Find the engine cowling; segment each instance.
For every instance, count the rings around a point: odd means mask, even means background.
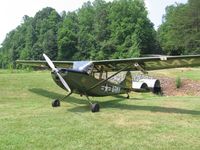
[[[153,93],[157,94],[161,93],[161,88],[160,81],[157,79],[140,79],[139,82],[143,82],[146,83],[150,91],[154,92]]]
[[[149,91],[148,85],[146,83],[139,81],[138,82],[134,81],[132,83],[132,90],[136,92],[145,92]]]

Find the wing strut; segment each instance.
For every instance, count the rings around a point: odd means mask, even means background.
[[[136,69],[140,71],[144,74],[148,74],[148,72],[143,69],[138,63],[136,63],[133,65],[137,68]]]

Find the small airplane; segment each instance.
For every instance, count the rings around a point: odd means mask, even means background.
[[[101,109],[98,103],[94,103],[94,104],[90,101],[89,96],[94,96],[98,97],[105,96],[121,94],[127,94],[127,98],[129,98],[129,92],[134,91],[142,91],[148,88],[152,88],[156,89],[160,92],[160,86],[158,80],[152,79],[145,79],[138,81],[133,82],[131,72],[129,71],[140,71],[146,75],[147,71],[171,68],[188,67],[200,66],[200,55],[194,55],[172,56],[143,57],[138,58],[120,59],[107,60],[91,61],[51,61],[49,57],[45,54],[42,55],[46,61],[38,60],[17,60],[16,62],[20,64],[35,66],[45,67],[49,67],[52,69],[51,74],[53,79],[57,85],[69,93],[61,99],[57,99],[53,100],[52,105],[54,107],[60,106],[60,101],[71,95],[72,93],[76,93],[81,95],[85,95],[91,107],[91,112],[97,112]],[[126,72],[126,75],[123,80],[117,83],[112,82],[111,79],[117,75],[122,72]],[[112,72],[112,75],[108,74],[108,73]]]

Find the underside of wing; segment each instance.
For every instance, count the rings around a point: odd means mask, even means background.
[[[93,61],[94,69],[94,71],[98,72],[105,71],[109,72],[122,70],[125,71],[133,71],[137,70],[144,71],[154,70],[171,68],[188,67],[200,66],[200,55],[187,55],[183,56],[169,56],[149,57],[145,57],[135,58],[125,59],[105,60],[97,61]]]

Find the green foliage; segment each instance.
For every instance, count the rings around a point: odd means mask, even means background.
[[[200,20],[200,10],[199,12],[200,5],[200,1],[198,0],[189,0],[188,3],[184,4],[179,4],[168,6],[166,9],[166,14],[163,19],[163,23],[158,30],[158,38],[162,48],[163,49],[165,53],[173,55],[188,54],[199,54],[200,52],[200,39],[199,41],[200,33],[200,28],[199,24]]]
[[[1,65],[7,67],[9,61],[15,68],[15,59],[43,59],[42,53],[46,53],[52,60],[74,60],[97,59],[122,58],[133,57],[137,57],[143,54],[158,53],[159,51],[156,39],[156,33],[151,22],[147,17],[147,13],[143,0],[119,0],[111,2],[107,2],[103,0],[95,0],[93,3],[89,2],[84,3],[82,7],[76,11],[67,13],[63,11],[60,16],[53,8],[47,7],[36,13],[36,15],[32,18],[26,15],[23,18],[23,23],[14,30],[9,33],[4,41],[0,50],[2,56],[0,59]]]
[[[62,17],[63,19],[63,21],[59,29],[58,30],[58,60],[69,60],[73,58],[75,53],[77,52],[78,36],[77,38],[78,30],[78,17],[76,13],[70,13],[70,12],[66,14],[64,13]]]
[[[176,77],[176,82],[175,80],[176,86],[176,88],[180,88],[182,83],[181,80],[180,76]]]
[[[141,54],[147,54],[156,53],[157,48],[156,45],[156,38],[155,40],[156,35],[154,29],[153,30],[153,25],[147,17],[147,12],[145,9],[144,2],[140,0],[123,0],[119,1],[114,1],[110,9],[109,19],[112,20],[111,25],[110,23],[111,34],[111,38],[113,42],[116,46],[116,52],[114,55],[115,58],[123,58],[139,56]]]
[[[84,3],[81,8],[73,12],[63,12],[60,16],[54,8],[47,7],[36,13],[36,14],[33,18],[26,15],[23,18],[23,23],[12,31],[8,33],[0,49],[0,67],[3,68],[16,67],[15,60],[18,59],[36,59],[34,60],[43,59],[42,53],[46,53],[52,60],[75,60],[98,59],[122,58],[137,57],[144,54],[158,54],[163,52],[170,55],[193,54],[200,54],[200,32],[199,27],[200,17],[200,0],[190,0],[185,4],[177,4],[166,7],[166,14],[163,18],[163,23],[159,28],[157,34],[153,27],[153,25],[147,16],[147,12],[143,0],[116,0],[112,2],[107,2],[103,0],[95,0],[93,3],[89,2]]]
[[[42,59],[42,53],[47,53],[50,58],[55,59],[56,59],[57,55],[58,48],[57,47],[57,33],[59,22],[61,21],[60,17],[61,18],[55,10],[51,8],[47,7],[37,13],[36,14],[34,18],[33,18],[26,16],[23,17],[23,23],[20,25],[15,29],[9,33],[8,33],[6,38],[2,44],[2,48],[0,49],[1,55],[2,53],[3,58],[0,58],[1,63],[2,62],[3,66],[8,67],[10,62],[10,64],[14,65],[12,66],[15,67],[15,60],[18,59]]]

